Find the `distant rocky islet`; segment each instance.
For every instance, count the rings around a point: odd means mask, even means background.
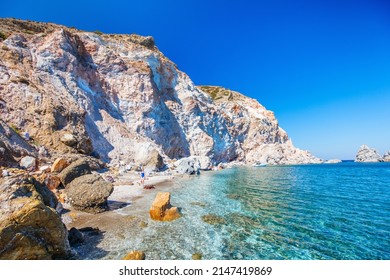
[[[390,162],[390,151],[387,152],[382,156],[378,153],[376,149],[368,147],[367,145],[362,145],[359,149],[357,153],[355,158],[355,162]]]

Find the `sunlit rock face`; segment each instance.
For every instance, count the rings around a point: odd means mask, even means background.
[[[273,164],[316,163],[321,161],[309,153],[295,148],[284,130],[280,128],[273,114],[256,101],[241,94],[218,87],[197,87],[186,74],[178,70],[177,66],[160,52],[154,44],[153,38],[134,35],[100,35],[57,25],[4,19],[0,19],[0,26],[6,36],[5,40],[0,39],[0,112],[2,120],[27,132],[36,142],[52,151],[67,153],[96,154],[109,163],[140,162],[154,151],[158,152],[165,161],[192,156],[208,156],[213,164],[232,161],[261,162]]]
[[[375,149],[371,148],[366,145],[362,145],[359,149],[357,153],[355,158],[355,162],[381,162],[383,161],[383,157],[379,155],[379,154]]]

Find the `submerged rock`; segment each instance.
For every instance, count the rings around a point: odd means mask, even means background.
[[[141,251],[132,251],[127,254],[127,255],[122,258],[122,260],[145,260],[145,253]]]
[[[50,196],[50,191],[44,186],[32,178],[23,178],[19,176],[14,176],[0,181],[0,259],[6,260],[17,259],[48,259],[67,258],[70,254],[70,248],[68,240],[68,233],[65,226],[62,222],[60,217],[53,208],[55,205],[56,199]]]
[[[105,211],[108,209],[107,203],[107,199],[113,191],[113,187],[111,183],[105,181],[100,175],[96,174],[88,174],[79,177],[75,179],[67,185],[65,190],[69,201],[74,208],[84,211],[92,213],[97,213]]]
[[[177,207],[172,207],[170,203],[170,193],[168,192],[161,192],[157,193],[156,197],[150,209],[150,216],[153,220],[166,221],[171,221],[176,219],[180,217],[181,216]]]
[[[195,260],[201,260],[202,258],[202,254],[200,253],[195,253],[192,255],[192,259]]]
[[[213,214],[209,214],[202,216],[202,220],[207,223],[213,225],[217,225],[226,223],[225,219],[223,217]]]
[[[360,147],[355,159],[355,162],[380,162],[384,160],[382,158],[375,149],[371,148],[366,145],[363,145]]]

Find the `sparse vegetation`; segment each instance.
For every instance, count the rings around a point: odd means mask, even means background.
[[[0,31],[0,38],[3,40],[7,39],[7,35]]]
[[[102,32],[98,30],[94,31],[94,33],[100,36],[103,35],[103,32]]]
[[[231,91],[227,89],[221,87],[211,86],[199,86],[199,88],[203,91],[207,93],[211,96],[213,100],[217,100],[222,98],[224,96],[229,96],[229,95]]]
[[[16,133],[20,135],[21,135],[21,132],[19,128],[17,128],[17,126],[13,124],[11,124],[9,125],[12,130]]]

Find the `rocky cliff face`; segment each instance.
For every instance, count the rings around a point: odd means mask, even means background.
[[[158,151],[165,161],[191,156],[207,156],[215,163],[237,160],[249,163],[259,161],[274,164],[305,163],[321,162],[309,153],[295,148],[284,131],[280,128],[273,114],[256,101],[240,94],[217,87],[198,87],[156,48],[153,38],[134,35],[100,35],[52,24],[46,24],[8,19],[0,19],[0,30],[2,34],[0,41],[0,114],[2,120],[22,131],[28,131],[34,141],[52,151],[91,154],[99,155],[105,161],[115,163],[122,161],[138,163]]]

